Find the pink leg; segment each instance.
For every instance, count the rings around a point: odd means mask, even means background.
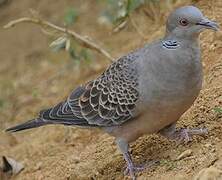
[[[117,146],[118,144],[119,149],[122,153],[126,162],[127,166],[127,174],[129,174],[132,180],[136,180],[135,172],[135,168],[133,163],[132,160],[131,156],[128,150],[129,148],[128,141],[127,143],[124,139],[120,138],[116,140]]]
[[[134,165],[130,154],[128,150],[128,144],[125,140],[121,139],[117,139],[116,142],[119,148],[123,155],[127,165],[125,172],[124,170],[124,175],[130,175],[130,176],[132,180],[136,180],[136,178],[135,173],[139,171],[141,171],[145,169],[150,167],[158,162],[159,161],[153,161],[146,164],[145,165],[137,166]]]

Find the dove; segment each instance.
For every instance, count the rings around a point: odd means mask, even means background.
[[[135,165],[129,152],[129,144],[141,136],[158,133],[170,139],[186,141],[194,134],[203,134],[207,133],[206,129],[176,129],[176,123],[180,118],[190,107],[197,97],[201,89],[203,76],[199,42],[199,35],[203,30],[208,29],[216,31],[220,28],[217,23],[206,18],[198,8],[193,6],[184,6],[173,11],[169,16],[166,23],[166,30],[165,35],[161,38],[129,53],[121,57],[114,62],[100,75],[97,78],[77,87],[66,99],[53,107],[40,112],[38,117],[19,125],[7,129],[6,131],[15,132],[47,125],[59,124],[69,126],[75,126],[92,128],[98,128],[115,137],[116,143],[126,162],[127,168],[126,170],[132,179],[136,179],[135,172],[141,168]]]

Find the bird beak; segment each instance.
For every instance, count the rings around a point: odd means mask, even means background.
[[[205,18],[204,17],[201,21],[196,24],[197,25],[198,25],[202,26],[207,29],[211,29],[215,31],[218,31],[219,30],[219,26],[216,22],[212,21],[208,20],[210,19]]]

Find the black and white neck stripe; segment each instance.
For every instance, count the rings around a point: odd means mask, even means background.
[[[162,41],[162,46],[167,49],[176,49],[180,46],[178,42],[175,40],[166,40]]]

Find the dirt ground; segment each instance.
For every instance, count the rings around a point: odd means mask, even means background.
[[[80,84],[96,76],[103,71],[109,63],[103,56],[95,54],[93,61],[90,65],[72,65],[71,61],[66,53],[52,53],[48,48],[49,40],[38,27],[28,24],[23,24],[8,30],[0,29],[0,149],[0,156],[5,155],[23,163],[26,167],[20,174],[13,178],[17,180],[66,180],[90,180],[99,179],[104,180],[119,179],[130,179],[123,176],[125,163],[113,140],[110,136],[99,131],[59,126],[49,126],[13,134],[4,133],[4,129],[11,126],[29,119],[37,115],[40,110],[53,105],[67,96],[69,92]],[[192,142],[178,145],[156,135],[142,137],[132,144],[131,152],[136,163],[141,164],[151,160],[160,160],[160,164],[137,174],[139,180],[184,180],[197,179],[202,180],[213,179],[222,180],[222,114],[213,109],[217,107],[222,107],[222,33],[206,31],[201,36],[202,55],[204,70],[204,85],[199,97],[191,108],[181,119],[177,126],[184,127],[207,127],[210,133],[204,137],[194,137]],[[97,20],[102,8],[95,5],[95,0],[85,1],[75,0],[58,1],[48,0],[28,0],[18,1],[12,0],[7,4],[0,5],[0,28],[11,20],[28,15],[28,8],[38,9],[42,16],[54,23],[61,25],[66,7],[78,7],[81,14],[76,23],[72,28],[83,35],[88,35],[105,47],[113,56],[117,57],[161,36],[164,32],[164,20],[154,23],[140,11],[136,11],[133,16],[140,29],[147,37],[147,42],[136,32],[134,28],[130,25],[117,34],[110,34],[112,28],[98,24]],[[215,19],[222,27],[222,0],[201,0],[193,2],[211,19]],[[193,154],[180,160],[175,159],[186,150],[191,150]],[[189,0],[181,2],[181,4],[190,4]]]

